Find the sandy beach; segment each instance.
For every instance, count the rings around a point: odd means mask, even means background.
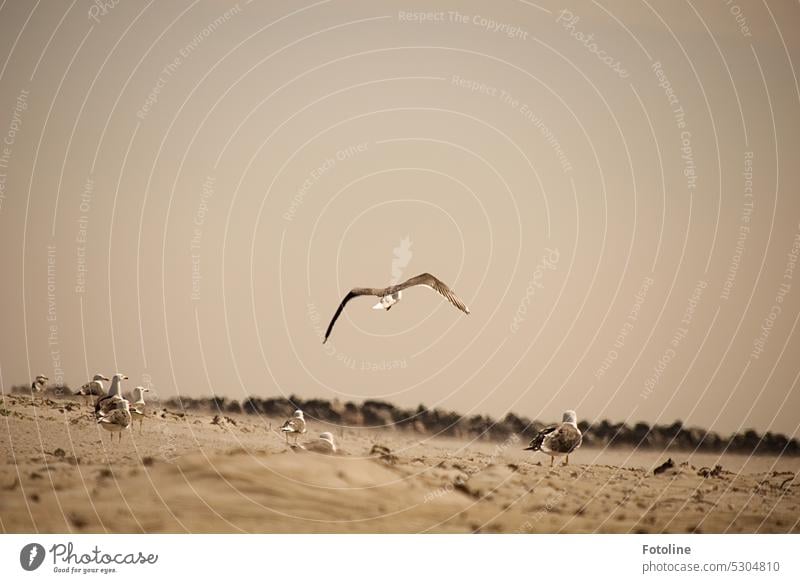
[[[612,533],[773,533],[800,532],[800,488],[795,477],[800,466],[800,457],[782,457],[583,447],[570,457],[570,466],[549,467],[549,457],[522,451],[526,444],[516,434],[501,442],[433,438],[410,431],[333,428],[310,420],[308,434],[300,438],[301,445],[324,431],[333,431],[342,455],[330,456],[291,449],[276,429],[283,420],[243,414],[221,415],[176,412],[154,407],[139,433],[138,425],[125,432],[120,445],[94,424],[90,408],[76,400],[49,401],[33,406],[28,396],[6,395],[1,407],[0,528],[4,532],[147,533],[160,532],[287,532]],[[675,467],[655,476],[652,470],[671,457]]]

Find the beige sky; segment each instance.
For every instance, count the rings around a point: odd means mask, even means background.
[[[77,386],[95,372],[126,372],[134,383],[151,383],[160,395],[299,396],[363,400],[369,398],[499,416],[510,410],[542,420],[556,419],[564,409],[577,408],[579,418],[670,423],[676,419],[726,432],[753,427],[798,435],[800,272],[794,268],[800,241],[800,94],[793,65],[800,63],[800,7],[790,2],[607,2],[594,3],[366,2],[120,2],[115,6],[10,0],[0,9],[0,229],[2,242],[0,369],[4,391],[40,372]],[[425,271],[433,272],[453,287],[473,312],[467,318],[426,289],[412,289],[391,312],[370,311],[371,299],[353,300],[324,347],[320,336],[342,296],[353,286],[378,286]]]

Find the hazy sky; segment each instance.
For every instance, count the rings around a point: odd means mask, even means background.
[[[130,385],[149,382],[160,395],[299,396],[361,400],[369,398],[499,416],[510,410],[546,421],[575,408],[580,419],[688,423],[727,432],[752,427],[797,435],[799,419],[800,215],[800,94],[795,66],[800,64],[800,6],[795,2],[628,2],[252,2],[33,2],[9,0],[0,9],[0,232],[2,243],[0,381],[5,391],[41,372],[75,387],[96,372],[129,374]],[[428,289],[413,289],[389,313],[370,310],[373,299],[354,299],[324,347],[320,337],[342,296],[353,286],[381,286],[428,270],[453,287],[473,312],[465,317]]]

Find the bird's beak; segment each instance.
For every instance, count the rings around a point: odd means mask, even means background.
[[[379,302],[372,307],[373,310],[377,310],[384,309],[383,303]]]
[[[129,378],[128,376],[124,375],[122,377],[123,380],[128,380]]]
[[[523,448],[523,451],[533,450],[533,446],[528,446],[530,447]]]
[[[102,380],[106,381],[110,381],[111,380],[107,377],[104,377],[103,375]]]

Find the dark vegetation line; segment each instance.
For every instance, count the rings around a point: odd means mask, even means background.
[[[404,409],[383,401],[367,400],[362,403],[331,401],[320,399],[305,400],[293,395],[289,397],[262,398],[251,397],[241,402],[223,397],[202,398],[174,397],[160,401],[160,406],[180,411],[191,411],[215,413],[240,413],[284,419],[290,417],[296,409],[302,409],[307,419],[339,426],[406,431],[445,437],[503,441],[515,434],[525,439],[531,439],[545,424],[510,412],[500,421],[485,415],[464,416],[456,412],[439,409],[428,409],[423,404],[414,409]],[[603,420],[597,423],[579,422],[585,446],[615,446],[662,450],[666,448],[714,453],[724,451],[742,453],[800,455],[800,441],[778,433],[768,432],[762,434],[752,429],[725,437],[715,432],[699,428],[686,428],[680,420],[668,425],[652,425],[642,422],[631,425]],[[45,389],[43,396],[60,398],[73,395],[73,391],[65,386]],[[30,386],[13,386],[12,393],[30,394]]]

